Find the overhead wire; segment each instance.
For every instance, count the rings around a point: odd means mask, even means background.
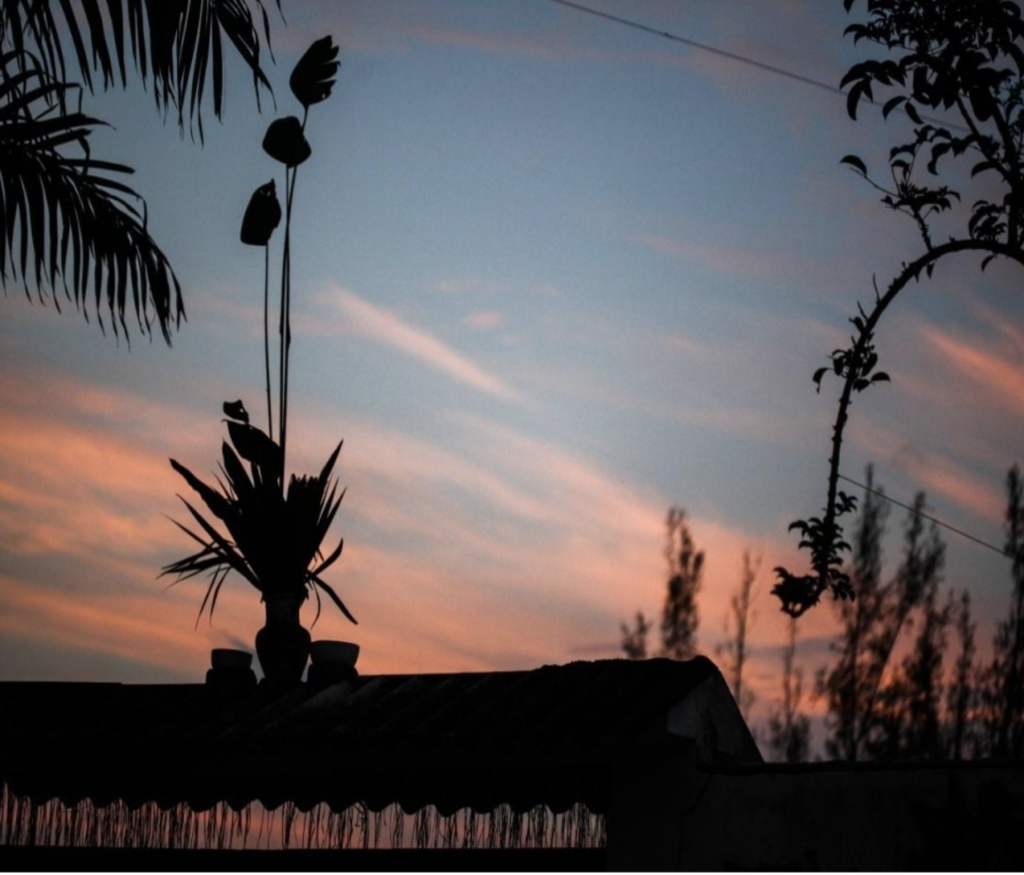
[[[623,26],[676,42],[696,49],[822,90],[845,97],[846,93],[840,88],[810,77],[733,52],[704,43],[630,19],[599,10],[571,0],[546,0],[549,2]],[[1007,558],[1015,559],[1013,554],[924,512],[890,497],[880,491],[840,474],[839,478],[870,493]],[[955,123],[921,114],[919,118],[963,131],[968,129]],[[873,99],[867,98],[871,104],[877,105]]]
[[[638,21],[609,13],[571,0],[547,0],[547,2],[587,14],[626,27],[676,42],[698,50],[812,87],[845,97],[848,95],[840,88],[811,77],[746,56],[691,39],[669,31],[661,30]],[[957,123],[923,114],[919,114],[920,119],[967,133],[967,128]],[[865,95],[864,99],[874,105],[878,105],[874,99]],[[901,105],[898,110],[904,111]]]
[[[1015,559],[1014,553],[996,546],[947,523],[935,517],[890,497],[884,493],[843,475],[839,473],[838,478],[865,490],[865,491],[921,517],[974,542],[1007,558]]]

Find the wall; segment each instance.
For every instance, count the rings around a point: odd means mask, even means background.
[[[696,773],[690,802],[680,814],[681,832],[669,841],[678,849],[677,868],[693,870],[775,869],[800,870],[885,870],[904,869],[959,870],[1024,869],[1024,765],[958,764],[899,766],[850,765],[825,763],[800,766],[765,765]]]

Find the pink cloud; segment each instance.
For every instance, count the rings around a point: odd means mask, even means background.
[[[387,309],[375,305],[346,290],[335,288],[324,297],[343,316],[345,329],[391,347],[408,356],[424,363],[454,379],[479,391],[507,401],[522,401],[522,396],[503,381],[421,328],[414,326]]]
[[[503,324],[506,320],[504,315],[497,311],[481,311],[468,314],[461,321],[461,325],[478,330],[490,330]]]
[[[899,468],[913,481],[927,492],[944,496],[956,505],[974,512],[990,520],[997,521],[1002,518],[1003,500],[1000,491],[989,482],[971,473],[944,454],[917,444],[913,444],[889,430],[866,421],[858,421],[850,432],[850,438],[858,445],[877,458],[885,459]]]
[[[812,294],[819,304],[824,295],[838,303],[841,313],[854,306],[856,288],[862,281],[865,288],[869,288],[870,277],[859,262],[849,253],[828,253],[816,258],[790,255],[782,251],[688,241],[660,234],[636,233],[627,236],[632,241],[653,251],[685,263],[697,265],[711,272],[761,281],[770,280],[794,287],[804,294]]]
[[[995,350],[990,343],[972,344],[936,327],[923,328],[925,337],[942,355],[950,366],[964,374],[996,399],[1013,407],[1018,414],[1024,413],[1024,390],[1024,338],[1012,328],[1004,324],[1000,329],[1004,338],[1003,351]]]
[[[422,24],[401,28],[400,32],[421,41],[443,46],[493,54],[521,56],[555,62],[570,60],[616,60],[631,56],[621,52],[611,52],[594,48],[579,41],[574,36],[574,29],[563,32],[551,28],[539,33],[509,31],[489,31],[444,27]]]
[[[157,588],[150,594],[116,591],[63,591],[0,574],[0,633],[9,638],[24,639],[58,649],[69,649],[109,655],[176,673],[184,680],[199,681],[208,664],[210,646],[226,646],[224,631],[212,629],[204,622],[195,630],[197,603],[184,594],[163,593]],[[239,593],[224,593],[224,603],[218,606],[226,615],[244,616],[246,606]],[[69,661],[68,670],[72,676],[58,679],[75,679],[74,661]]]
[[[364,647],[362,670],[374,672],[524,668],[572,658],[572,648],[596,639],[614,642],[618,623],[639,608],[655,614],[664,591],[663,518],[669,499],[625,481],[564,447],[483,420],[457,417],[451,420],[466,438],[461,450],[449,449],[386,427],[350,422],[298,407],[294,460],[298,470],[314,470],[339,434],[346,437],[339,473],[350,489],[335,530],[347,539],[346,551],[330,577],[362,623],[354,628],[326,608],[313,635],[354,640]],[[174,512],[174,491],[185,491],[166,463],[167,446],[152,445],[147,420],[162,423],[161,442],[188,447],[179,456],[199,472],[217,448],[216,422],[200,427],[181,411],[158,405],[140,418],[141,436],[125,423],[135,401],[59,379],[35,381],[31,390],[9,377],[0,381],[7,419],[0,468],[0,551],[38,559],[39,577],[29,582],[8,574],[0,581],[1,635],[59,648],[111,655],[200,680],[212,645],[250,641],[263,622],[257,593],[235,577],[226,586],[213,623],[192,631],[205,582],[196,580],[165,592],[155,577],[160,565],[189,547],[160,511]],[[699,517],[692,520],[695,537],[708,554],[707,580],[701,602],[704,648],[712,652],[743,549],[752,541],[765,542],[766,566],[793,552],[790,544]],[[49,577],[66,559],[75,576],[73,588]],[[775,636],[773,620],[764,619],[757,634]],[[311,604],[303,610],[307,624],[313,619]],[[356,522],[361,537],[350,536]]]

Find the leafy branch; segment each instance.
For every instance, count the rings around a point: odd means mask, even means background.
[[[790,528],[801,532],[800,548],[810,550],[812,574],[797,575],[782,566],[775,569],[778,580],[774,590],[786,612],[796,617],[817,603],[827,589],[840,599],[856,596],[848,574],[843,570],[842,555],[849,550],[839,520],[856,506],[854,500],[838,488],[842,442],[854,395],[879,382],[888,382],[888,374],[874,371],[878,358],[873,342],[880,319],[900,291],[923,274],[930,278],[938,262],[961,251],[982,253],[981,270],[995,258],[1004,257],[1024,267],[1022,224],[1024,217],[1024,23],[1019,5],[1011,0],[977,0],[965,3],[936,0],[866,0],[868,20],[851,24],[845,31],[857,42],[865,40],[887,49],[895,58],[866,60],[851,67],[841,84],[847,91],[847,111],[854,120],[863,98],[873,102],[877,86],[896,90],[881,108],[885,119],[899,108],[913,123],[913,138],[890,149],[888,170],[891,182],[878,182],[860,156],[848,155],[841,160],[880,193],[882,205],[913,220],[924,245],[924,253],[904,265],[882,295],[875,286],[875,304],[868,313],[861,306],[852,321],[856,329],[848,348],[832,352],[831,367],[819,368],[813,376],[818,389],[829,370],[843,380],[832,436],[827,499],[822,516],[794,522]],[[950,210],[961,195],[946,185],[933,183],[947,161],[971,157],[971,179],[985,173],[995,173],[1001,196],[976,199],[971,206],[966,231],[937,244],[933,221]],[[943,122],[935,113],[952,114],[958,121]],[[859,0],[843,0],[846,11],[850,12]],[[928,177],[922,181],[921,163]]]

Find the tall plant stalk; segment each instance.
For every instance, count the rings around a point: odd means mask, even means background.
[[[286,168],[285,183],[286,202],[285,207],[285,226],[282,256],[282,268],[280,293],[281,299],[279,329],[279,429],[282,463],[282,492],[285,487],[284,469],[286,454],[287,427],[288,369],[290,346],[290,228],[294,187],[292,180],[296,170]]]
[[[228,530],[227,536],[187,501],[185,506],[202,533],[180,526],[202,549],[163,568],[181,581],[206,572],[212,577],[199,613],[209,608],[211,618],[223,580],[233,570],[264,595],[316,596],[317,617],[320,611],[320,593],[326,594],[352,623],[354,618],[322,575],[341,556],[343,541],[328,555],[321,549],[344,495],[331,476],[341,447],[339,443],[318,476],[284,475],[288,417],[291,286],[291,222],[298,166],[313,154],[304,134],[309,106],[329,97],[338,68],[337,49],[328,36],[314,42],[295,67],[290,80],[291,89],[304,108],[303,119],[291,115],[271,122],[263,141],[263,150],[285,167],[285,210],[279,203],[273,178],[253,193],[243,219],[240,239],[247,245],[264,247],[264,359],[268,429],[265,433],[253,424],[241,400],[223,404],[230,442],[222,444],[222,480],[218,479],[219,490],[202,482],[174,459],[171,464]],[[286,217],[280,288],[278,419],[280,444],[273,440],[273,392],[271,366],[269,241],[282,219]]]
[[[265,244],[264,297],[264,324],[266,391],[268,426],[268,436],[273,442],[272,386],[271,381],[270,358],[269,321],[269,244]]]
[[[283,473],[286,459],[287,427],[290,363],[291,330],[290,323],[291,293],[291,220],[298,166],[286,168],[285,186],[286,190],[285,225],[282,262],[280,336],[280,378],[279,429],[282,460],[282,489],[284,489],[286,480]],[[304,110],[299,134],[304,137],[308,114],[308,105]]]

